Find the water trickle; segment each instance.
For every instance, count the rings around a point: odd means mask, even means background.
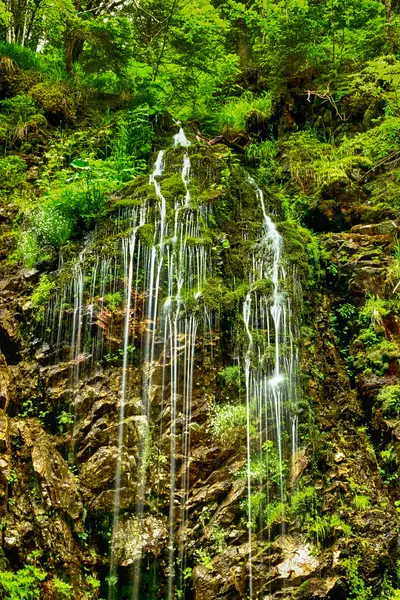
[[[143,545],[146,534],[149,482],[149,457],[155,448],[163,457],[168,483],[167,499],[160,509],[168,519],[164,545],[168,600],[185,596],[185,569],[189,565],[186,535],[190,514],[193,407],[196,400],[196,376],[202,377],[198,365],[207,358],[211,364],[219,333],[219,311],[208,308],[204,300],[206,284],[220,269],[220,259],[205,239],[208,223],[213,221],[212,205],[195,205],[189,191],[191,165],[188,150],[190,143],[181,127],[173,140],[176,154],[182,162],[181,176],[186,194],[168,202],[163,194],[163,182],[168,165],[168,152],[159,151],[147,184],[154,188],[156,199],[119,210],[109,228],[115,235],[115,253],[110,255],[107,243],[92,252],[90,239],[72,269],[70,278],[60,289],[47,310],[45,328],[51,329],[55,360],[69,359],[72,395],[78,390],[82,370],[92,368],[100,372],[106,362],[118,361],[120,381],[114,444],[116,461],[114,481],[108,600],[117,600],[119,592],[117,577],[121,556],[120,551],[127,505],[135,523],[134,539],[129,541],[134,550],[129,563],[132,567],[131,600],[141,598]],[[297,353],[291,299],[283,290],[287,275],[282,265],[283,241],[267,211],[262,191],[251,178],[263,218],[260,234],[251,252],[247,294],[243,303],[242,314],[247,342],[247,351],[236,349],[233,361],[244,375],[245,389],[247,441],[248,552],[249,598],[253,597],[253,545],[258,537],[251,508],[252,493],[261,490],[268,505],[271,472],[278,481],[282,505],[285,494],[285,460],[297,447],[297,415],[288,408],[296,403],[297,375]],[[134,448],[127,448],[127,422],[133,417],[137,426]],[[128,450],[135,455],[135,472],[130,480],[125,474]],[[253,463],[255,459],[266,465],[266,479],[254,475]],[[141,372],[141,380],[133,394],[132,373]],[[292,447],[286,452],[285,435],[289,431]],[[243,240],[249,240],[249,231],[242,231]],[[144,228],[152,234],[143,240]],[[258,530],[264,529],[261,516]],[[66,267],[60,262],[60,272]]]
[[[267,505],[269,501],[269,470],[274,467],[278,472],[273,475],[278,477],[282,511],[281,520],[283,533],[284,525],[284,516],[283,511],[285,491],[284,472],[284,439],[287,431],[292,437],[291,453],[296,451],[297,418],[294,406],[296,398],[296,390],[297,356],[294,350],[294,330],[289,297],[284,294],[282,289],[286,274],[282,264],[283,241],[274,223],[266,211],[263,193],[253,179],[249,176],[250,183],[255,187],[263,217],[263,224],[261,238],[253,253],[253,269],[248,279],[252,290],[247,294],[243,307],[243,314],[246,332],[248,337],[248,349],[245,358],[245,375],[247,422],[247,474],[249,561],[249,599],[253,597],[253,526],[252,503],[253,488],[258,491],[263,488],[264,481],[255,482],[252,470],[252,460],[258,460],[266,465],[267,475]],[[268,279],[272,285],[272,295],[257,291],[256,282]],[[273,451],[276,455],[275,464],[271,466],[271,455]],[[261,516],[260,531],[264,527]],[[258,435],[254,436],[254,429],[258,430]]]
[[[190,142],[187,138],[182,127],[180,127],[179,131],[174,137],[174,146],[177,147],[177,146],[188,147],[191,145]]]

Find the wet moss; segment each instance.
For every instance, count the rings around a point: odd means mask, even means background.
[[[113,211],[118,208],[127,208],[139,206],[142,206],[143,202],[144,201],[133,198],[125,198],[116,202],[115,202],[109,210],[109,212]]]
[[[221,310],[227,295],[228,291],[221,279],[217,278],[210,278],[206,282],[202,293],[205,305],[209,310],[213,311],[213,310],[217,311]]]
[[[183,198],[185,197],[186,191],[182,178],[180,174],[173,174],[168,177],[161,179],[161,194],[165,197],[166,201],[172,205],[178,201],[182,202]]]
[[[273,292],[274,286],[274,285],[271,279],[263,279],[256,281],[251,287],[251,291],[253,292],[257,292],[262,295],[269,295]]]
[[[152,246],[154,242],[154,232],[155,234],[154,225],[152,224],[143,224],[138,230],[138,234],[139,238],[144,244],[148,246]]]
[[[57,83],[49,86],[47,81],[36,85],[30,89],[29,93],[32,97],[43,109],[47,117],[55,119],[57,121],[63,121],[73,123],[76,121],[79,101],[77,94],[73,92],[70,86],[62,82]]]

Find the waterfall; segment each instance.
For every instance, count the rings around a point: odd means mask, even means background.
[[[253,537],[252,526],[252,497],[253,487],[258,489],[265,484],[261,479],[255,487],[252,478],[252,461],[255,457],[266,466],[267,506],[269,502],[270,452],[273,447],[276,452],[277,463],[271,468],[278,468],[279,488],[281,504],[282,534],[284,530],[284,434],[289,433],[292,439],[291,450],[293,458],[296,452],[297,428],[297,419],[295,407],[297,396],[297,356],[294,349],[295,330],[291,312],[290,296],[283,292],[286,275],[282,262],[283,241],[273,221],[266,211],[263,192],[249,175],[250,184],[255,188],[262,212],[263,222],[260,240],[254,249],[252,259],[253,269],[249,277],[250,288],[243,305],[243,314],[248,342],[248,348],[245,358],[245,376],[247,423],[247,475],[249,562],[249,598],[253,599],[253,576],[252,553]],[[272,289],[266,293],[257,289],[257,282],[270,281]],[[257,428],[258,434],[255,441],[251,431],[252,425]],[[262,332],[262,338],[258,334],[255,340],[254,332]],[[260,530],[263,526],[263,519],[261,515]]]
[[[193,414],[196,378],[201,360],[199,349],[213,361],[215,344],[219,334],[219,308],[209,308],[203,297],[205,288],[221,269],[218,246],[206,236],[215,221],[212,205],[201,202],[191,178],[196,169],[190,142],[181,127],[173,139],[173,148],[158,151],[150,176],[143,184],[143,199],[118,209],[105,227],[113,242],[91,236],[48,307],[44,330],[51,330],[50,343],[55,361],[70,360],[71,403],[75,417],[72,440],[76,439],[79,417],[76,413],[81,374],[92,371],[101,374],[107,368],[117,368],[119,385],[114,445],[115,475],[112,485],[112,524],[108,581],[108,600],[117,600],[119,592],[118,575],[127,516],[133,524],[129,534],[130,554],[126,560],[132,571],[130,598],[137,600],[141,597],[144,549],[147,532],[149,473],[155,451],[166,467],[168,496],[156,510],[168,520],[165,537],[166,598],[185,597],[185,569],[190,565],[185,537],[190,518],[190,506]],[[284,523],[286,463],[290,454],[294,456],[297,446],[297,415],[288,405],[295,405],[297,382],[296,338],[290,294],[285,292],[287,279],[283,261],[283,240],[267,211],[262,191],[250,177],[249,183],[257,197],[262,224],[249,256],[247,291],[236,327],[244,327],[245,348],[235,348],[233,361],[244,374],[246,411],[246,454],[248,553],[248,597],[253,599],[253,545],[262,535],[265,520],[261,509],[257,529],[252,511],[252,494],[259,493],[266,508],[270,501],[271,476],[278,484]],[[172,162],[182,189],[170,199],[165,181]],[[127,441],[127,424],[134,421],[137,437],[132,449]],[[265,466],[265,476],[254,476],[254,460]],[[127,466],[134,452],[135,470],[133,480]],[[67,267],[62,258],[58,269],[61,277]],[[290,451],[285,447],[287,433],[291,439]],[[139,384],[134,376],[138,371],[141,377]],[[235,290],[235,280],[229,284]]]

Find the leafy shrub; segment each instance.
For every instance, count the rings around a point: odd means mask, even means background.
[[[109,309],[109,310],[113,311],[117,309],[121,305],[123,301],[123,297],[121,292],[114,292],[116,293],[109,294],[104,297],[105,302],[106,302]]]
[[[385,417],[398,417],[400,413],[400,385],[398,384],[385,386],[381,389],[377,397],[377,403],[382,406],[382,410]]]
[[[37,107],[33,99],[29,96],[25,94],[20,94],[13,97],[1,101],[0,105],[4,113],[0,121],[0,138],[3,137],[8,144],[15,144],[27,139],[30,133],[37,133],[46,127],[47,123],[46,119]]]
[[[47,304],[50,299],[53,292],[56,286],[55,281],[51,280],[47,274],[43,274],[40,279],[39,283],[32,293],[31,298],[31,305],[35,308],[43,308]]]
[[[256,110],[261,112],[268,116],[272,114],[272,93],[266,92],[257,97],[250,92],[246,92],[239,97],[228,99],[220,108],[217,114],[215,123],[218,131],[226,135],[231,135],[239,133],[245,129],[245,119],[250,110]]]
[[[61,211],[56,209],[49,203],[32,212],[29,218],[31,230],[35,235],[40,245],[51,245],[56,247],[60,246],[68,240],[72,233],[74,228],[74,222],[72,216],[66,216]]]
[[[359,574],[359,564],[360,560],[356,557],[352,557],[343,561],[343,566],[345,567],[349,590],[349,598],[357,600],[368,600],[372,599],[372,593],[371,588],[367,587],[365,583]]]
[[[27,168],[25,161],[18,156],[14,155],[11,155],[4,158],[0,159],[0,186],[4,189],[13,189],[25,181],[25,173]]]
[[[264,511],[264,522],[266,527],[270,530],[273,525],[277,523],[280,523],[287,512],[287,507],[284,503],[277,501],[279,502],[273,502],[268,504]]]
[[[4,598],[7,600],[34,600],[40,597],[40,582],[46,578],[47,574],[42,570],[32,565],[27,565],[15,573],[8,571],[0,571],[0,586],[5,594]]]
[[[246,437],[247,417],[247,410],[245,405],[235,405],[228,403],[227,404],[216,406],[214,412],[211,423],[211,429],[214,437],[223,444],[232,445],[235,441]]]
[[[314,487],[308,486],[294,493],[291,498],[291,509],[294,515],[303,523],[315,516],[316,508],[318,504],[318,500],[317,493]]]
[[[383,317],[387,316],[390,312],[390,308],[388,306],[387,301],[375,296],[369,296],[364,306],[360,309],[359,316],[360,322],[366,326],[372,325],[373,326],[380,325],[382,321]]]
[[[307,523],[307,535],[310,540],[311,541],[318,546],[323,546],[331,542],[334,537],[338,537],[343,534],[346,537],[350,537],[352,533],[350,526],[342,521],[335,513],[334,515],[316,516]]]
[[[233,386],[234,387],[239,386],[240,382],[240,371],[238,365],[234,366],[228,366],[217,373],[220,379],[225,386],[229,387]]]

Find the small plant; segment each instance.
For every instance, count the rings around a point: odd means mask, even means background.
[[[7,600],[35,600],[40,598],[40,583],[47,577],[47,573],[38,567],[31,565],[27,565],[15,573],[8,571],[0,571],[0,589],[2,589],[5,594],[4,598]]]
[[[95,598],[96,591],[100,588],[101,582],[97,578],[92,576],[88,576],[86,581],[87,581],[88,586],[89,585],[94,596]]]
[[[7,190],[15,188],[25,181],[25,174],[27,169],[25,161],[18,156],[14,155],[11,155],[4,158],[0,159],[0,187]]]
[[[218,372],[218,376],[225,385],[229,386],[234,385],[238,385],[240,376],[239,366],[228,366]]]
[[[108,306],[109,310],[114,311],[119,307],[121,306],[123,299],[121,292],[114,292],[116,293],[105,295],[104,299]]]
[[[67,428],[74,423],[75,419],[74,415],[68,412],[64,411],[63,410],[57,418],[60,433],[64,433]]]
[[[308,486],[294,493],[291,498],[291,509],[294,515],[303,523],[314,517],[316,513],[316,509],[318,505],[318,499],[316,489],[312,486]]]
[[[353,499],[352,503],[355,509],[361,512],[364,511],[368,510],[370,507],[370,500],[368,496],[358,495],[356,495]]]
[[[349,598],[356,600],[372,600],[372,592],[370,587],[367,587],[365,583],[359,574],[359,567],[360,559],[356,557],[351,558],[347,559],[343,562],[344,567],[345,567],[348,584]]]
[[[400,411],[400,385],[396,384],[386,386],[381,389],[377,397],[377,403],[382,406],[382,411],[384,416],[388,418],[393,417],[399,417]]]
[[[225,539],[225,533],[224,529],[220,526],[218,525],[214,525],[211,536],[212,538],[215,550],[218,554],[222,552],[223,552],[227,545]]]
[[[197,560],[198,564],[204,566],[207,570],[211,571],[213,567],[212,566],[212,558],[206,550],[200,548],[200,549],[196,550]]]
[[[387,305],[387,301],[375,296],[369,296],[366,303],[362,308],[359,313],[360,322],[366,326],[372,325],[374,328],[382,323],[382,319],[390,313],[390,309]]]
[[[89,533],[86,531],[80,531],[82,532],[78,532],[77,535],[81,542],[82,542],[85,546],[89,537]]]
[[[31,298],[31,303],[32,307],[38,309],[42,311],[49,301],[56,287],[56,284],[53,279],[52,281],[47,274],[43,274],[40,279],[39,283],[32,293]]]
[[[64,598],[71,599],[72,597],[72,589],[73,591],[72,585],[69,584],[56,577],[53,580],[53,585],[55,590]]]
[[[244,439],[246,435],[247,419],[247,410],[245,405],[236,405],[229,403],[215,407],[211,422],[211,428],[213,436],[223,444],[232,444],[234,440]]]
[[[328,542],[334,538],[342,536],[349,537],[353,534],[350,526],[342,521],[338,515],[334,514],[330,516],[327,515],[322,517],[318,515],[307,523],[308,529],[307,533],[310,540],[318,547],[324,546]]]
[[[8,479],[8,483],[9,485],[13,485],[17,480],[17,475],[15,470],[13,468],[10,472]]]

